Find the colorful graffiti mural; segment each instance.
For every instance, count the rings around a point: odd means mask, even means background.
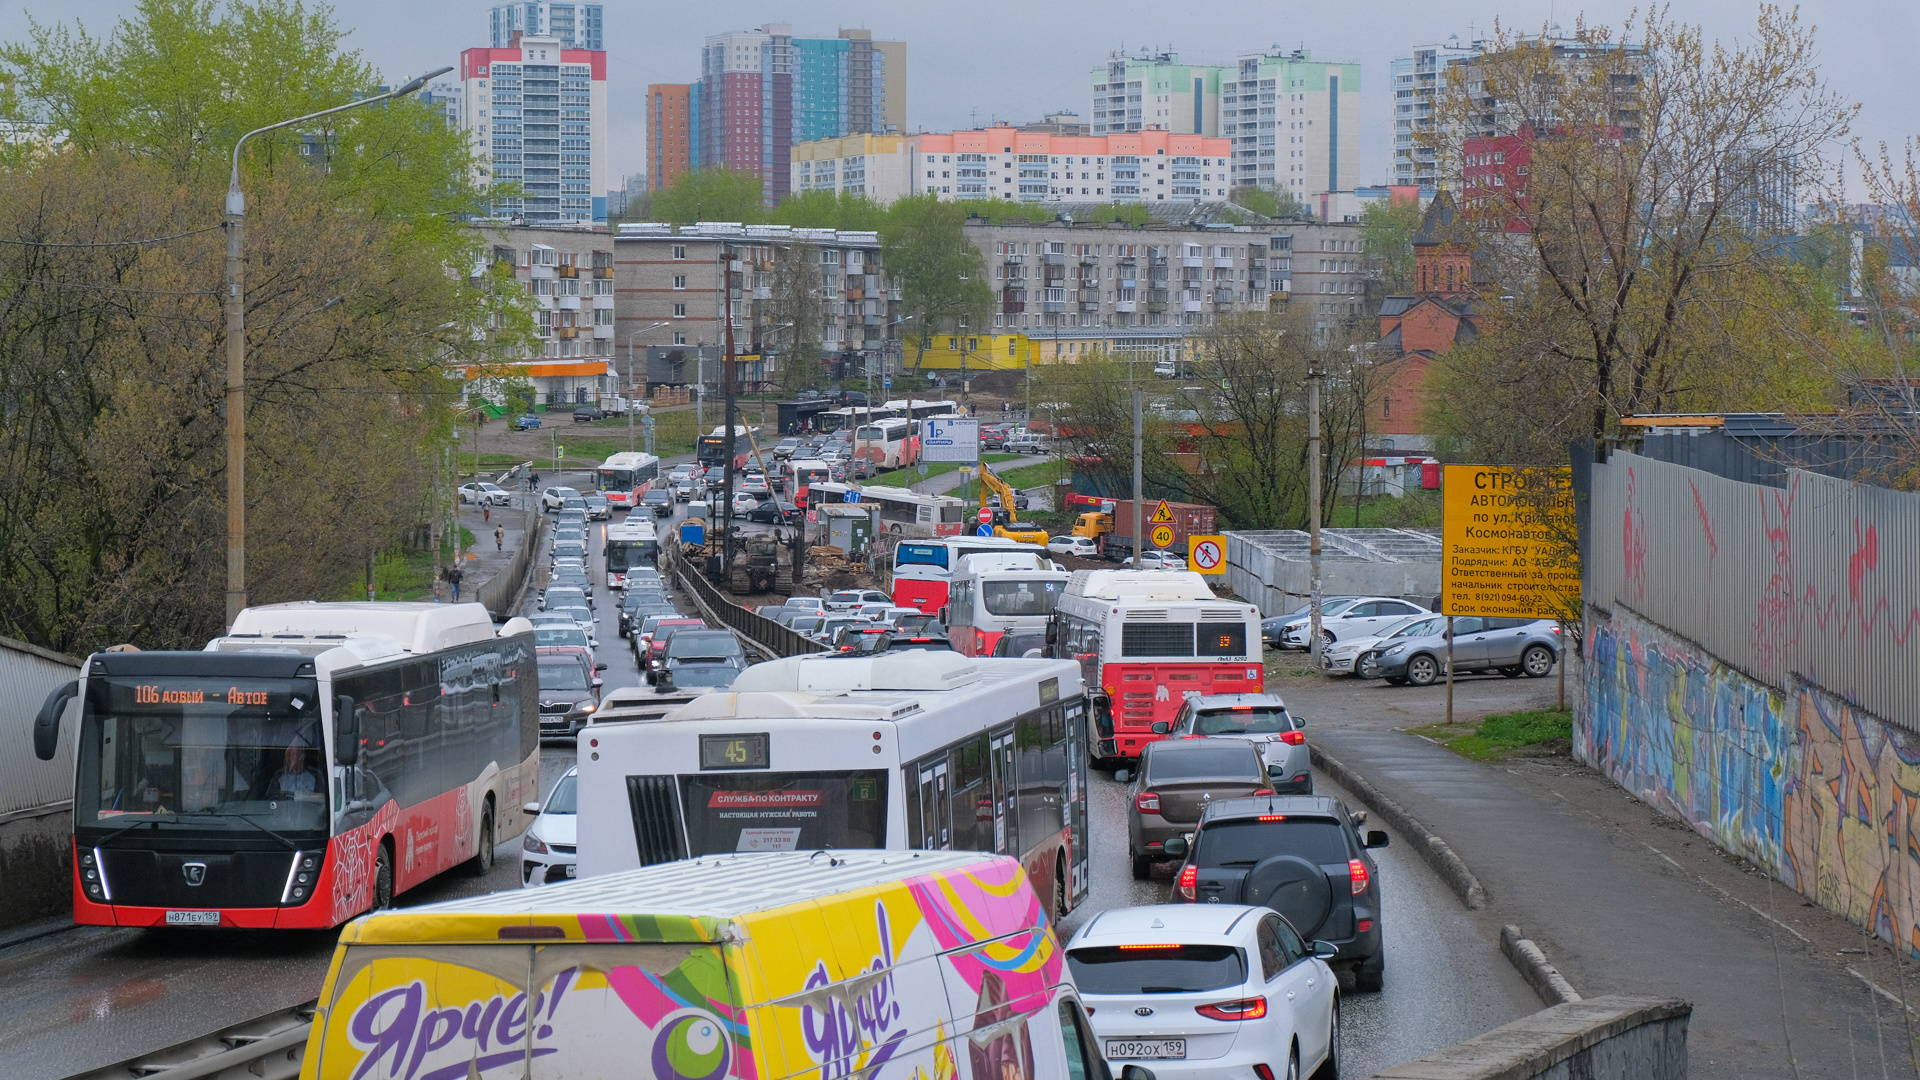
[[[1920,736],[1898,729],[1804,682],[1784,692],[1757,682],[1624,608],[1609,613],[1589,607],[1588,678],[1574,727],[1574,753],[1642,800],[1685,822],[1702,836],[1768,870],[1779,880],[1920,959],[1920,838],[1913,826],[1920,804]]]

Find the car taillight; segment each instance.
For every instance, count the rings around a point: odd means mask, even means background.
[[[1251,796],[1270,796],[1274,794],[1270,788],[1263,788],[1262,789],[1258,789],[1250,793]]]
[[[1196,1010],[1200,1015],[1223,1021],[1238,1021],[1258,1019],[1265,1017],[1267,1013],[1267,1003],[1265,997],[1257,997],[1197,1006]]]
[[[1139,811],[1149,813],[1159,813],[1160,805],[1157,793],[1149,792],[1142,792],[1136,796],[1136,807]]]
[[[1295,746],[1304,745],[1305,741],[1304,733],[1300,731],[1289,731],[1278,734],[1277,740],[1285,744]]]
[[[1359,895],[1365,892],[1370,882],[1370,877],[1364,862],[1358,859],[1353,859],[1348,862],[1351,881],[1351,890],[1353,895]]]
[[[1191,863],[1182,868],[1177,879],[1175,889],[1176,893],[1186,900],[1191,901],[1197,899],[1197,867]]]

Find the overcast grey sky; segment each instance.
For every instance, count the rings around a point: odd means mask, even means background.
[[[1496,21],[1530,31],[1552,19],[1570,30],[1578,14],[1616,25],[1636,4],[1631,0],[1595,0],[1583,6],[1562,0],[1424,0],[1420,3],[1277,5],[1268,0],[1212,0],[1208,3],[1126,0],[1045,5],[1003,0],[932,4],[921,0],[813,0],[803,3],[708,0],[698,3],[611,3],[605,5],[612,145],[610,184],[644,168],[643,88],[650,82],[689,82],[697,73],[699,47],[705,35],[784,21],[806,36],[833,36],[839,27],[861,27],[908,44],[907,122],[911,129],[949,130],[995,119],[1025,121],[1060,108],[1088,114],[1089,71],[1115,49],[1172,48],[1188,62],[1227,63],[1242,51],[1272,46],[1307,47],[1317,58],[1359,61],[1363,65],[1362,179],[1384,180],[1391,135],[1387,64],[1413,46],[1486,31]],[[1818,27],[1824,71],[1837,92],[1864,105],[1854,132],[1865,140],[1893,142],[1920,132],[1911,82],[1913,45],[1920,40],[1920,0],[1802,0],[1801,17]],[[333,6],[349,43],[388,76],[396,79],[455,62],[461,49],[487,44],[487,6],[483,1],[398,4],[390,0],[338,0]],[[1730,39],[1749,33],[1757,10],[1756,0],[1681,0],[1673,5],[1674,17],[1704,25],[1710,37]],[[57,5],[35,4],[37,18],[78,18],[96,33],[135,8],[135,0],[69,0]],[[26,8],[0,8],[0,39],[17,40],[27,32]]]

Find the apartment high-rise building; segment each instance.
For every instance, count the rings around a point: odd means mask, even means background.
[[[485,184],[518,184],[520,194],[494,199],[494,214],[533,225],[593,222],[604,223],[607,217],[608,161],[606,55],[603,51],[565,48],[559,38],[521,36],[517,47],[468,49],[462,53],[460,120],[481,160],[479,180]]]
[[[911,194],[933,193],[943,200],[999,199],[1056,203],[1148,203],[1224,201],[1229,194],[1229,140],[1155,129],[1103,136],[1063,136],[1022,131],[1005,125],[982,130],[909,135]]]
[[[834,38],[796,38],[788,24],[769,24],[755,30],[710,36],[703,47],[698,107],[689,110],[698,150],[693,166],[719,165],[761,175],[765,201],[776,204],[790,189],[791,148],[797,143],[849,135],[898,133],[904,125],[904,42],[873,41],[869,30],[843,30]]]
[[[1393,150],[1391,160],[1391,182],[1400,185],[1413,184],[1432,191],[1438,183],[1434,150],[1418,145],[1416,133],[1431,131],[1433,106],[1439,89],[1446,85],[1448,67],[1473,59],[1481,53],[1480,42],[1463,47],[1455,36],[1445,44],[1416,47],[1410,56],[1394,59],[1389,66],[1394,105]]]
[[[648,171],[653,189],[658,190],[669,186],[679,177],[694,167],[699,158],[696,117],[699,86],[688,84],[653,84],[648,87],[646,108]]]
[[[520,0],[516,2],[496,5],[490,9],[490,43],[492,48],[512,48],[517,37],[555,37],[562,42],[564,48],[604,51],[603,4],[597,3],[553,2],[549,0]]]
[[[1233,71],[1237,78],[1222,79],[1220,134],[1233,142],[1233,185],[1288,191],[1303,200],[1311,193],[1356,187],[1359,172],[1360,68],[1357,63],[1314,61],[1307,50],[1273,51],[1242,56]]]
[[[1115,55],[1091,73],[1092,91],[1091,134],[1096,136],[1159,127],[1178,134],[1219,135],[1222,80],[1233,80],[1236,69],[1228,67],[1180,64],[1176,53],[1165,52],[1134,57]]]
[[[792,149],[791,193],[822,190],[861,196],[885,205],[908,194],[913,189],[909,174],[912,167],[911,143],[914,136],[856,134],[800,143]]]

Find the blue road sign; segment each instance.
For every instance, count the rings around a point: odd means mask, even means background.
[[[843,494],[843,501],[847,503],[856,503],[860,502],[860,491],[849,489]]]
[[[890,376],[883,378],[883,388],[890,388],[892,384],[892,381]]]
[[[990,524],[982,523],[976,527],[976,535],[983,537],[989,537],[993,535],[993,528]]]

